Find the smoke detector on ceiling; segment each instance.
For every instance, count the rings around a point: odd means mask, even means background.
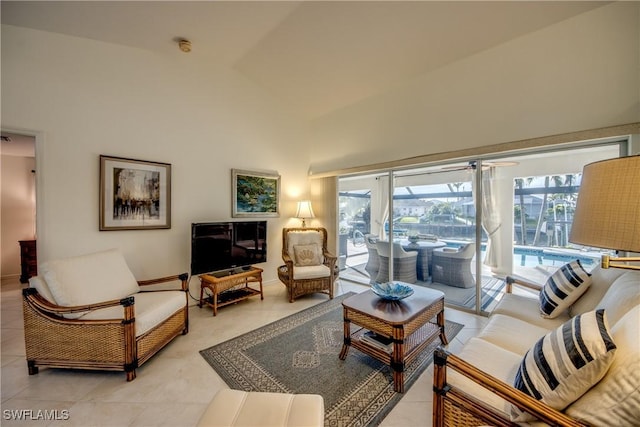
[[[179,39],[178,42],[179,47],[183,52],[188,53],[191,51],[192,47],[192,45],[190,41],[185,39]]]

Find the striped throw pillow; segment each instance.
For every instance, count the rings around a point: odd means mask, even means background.
[[[540,309],[542,317],[549,318],[555,318],[570,307],[585,292],[591,284],[591,275],[584,270],[579,260],[575,260],[564,265],[548,278],[542,290],[539,295]]]
[[[558,410],[562,410],[576,400],[602,379],[613,362],[616,347],[609,332],[607,320],[603,308],[574,317],[553,331],[541,338],[525,355],[516,374],[513,387]],[[514,406],[511,411],[515,421],[526,421],[532,418]]]

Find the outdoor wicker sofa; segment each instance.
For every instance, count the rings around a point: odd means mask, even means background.
[[[526,295],[526,291],[519,294],[513,292],[513,284],[537,291],[543,288],[539,285],[515,278],[507,278],[507,292],[479,335],[469,340],[455,356],[440,347],[434,354],[434,393],[433,426],[514,426],[518,425],[599,426],[640,426],[640,286],[640,271],[607,270],[597,266],[591,273],[591,284],[585,293],[566,310],[553,319],[540,316],[539,300]],[[552,406],[525,393],[513,386],[524,377],[540,390],[555,381],[550,392],[568,392],[571,397],[566,402]],[[594,350],[601,337],[606,344],[609,365],[592,370],[601,356]],[[588,316],[599,316],[598,327],[585,331]],[[581,356],[577,357],[575,350],[567,353],[572,359],[556,360],[565,348],[579,349]],[[588,360],[585,354],[590,354],[591,361],[573,371],[576,361]],[[563,370],[568,370],[574,378],[557,375]],[[526,365],[527,354],[536,364]],[[554,399],[548,394],[543,394],[543,399]],[[583,372],[587,377],[576,380]],[[527,375],[519,375],[524,367]],[[540,374],[530,367],[540,368]]]
[[[143,364],[178,335],[188,333],[188,274],[184,274],[143,281],[137,281],[129,269],[121,253],[116,249],[47,262],[39,266],[39,276],[30,278],[30,287],[23,290],[23,303],[26,356],[29,374],[37,374],[40,366],[66,368],[125,371],[127,381],[135,380],[137,367]],[[166,285],[151,286],[168,282],[173,285]]]

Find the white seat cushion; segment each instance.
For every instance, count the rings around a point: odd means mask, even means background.
[[[508,384],[512,384],[517,370],[522,359],[521,355],[511,352],[485,340],[473,337],[468,341],[458,355],[462,359],[479,369],[499,379]],[[510,405],[506,401],[490,391],[458,373],[452,369],[447,369],[447,382],[457,387],[488,405],[494,408],[508,418],[509,416]]]
[[[321,395],[254,392],[250,392],[228,389],[222,389],[214,397],[211,403],[205,411],[198,423],[198,427],[223,427],[240,426],[245,427],[264,426],[275,427],[280,426],[301,427],[324,426],[324,401]]]
[[[141,292],[133,295],[135,302],[134,310],[135,318],[135,332],[137,338],[157,325],[161,323],[179,310],[185,308],[185,293],[181,291],[159,291],[157,292]],[[116,319],[123,318],[124,310],[122,306],[118,306],[93,311],[81,316],[80,320],[95,320]]]
[[[330,269],[325,265],[318,265],[314,266],[295,266],[293,276],[294,280],[306,279],[310,279],[321,278],[330,276]]]
[[[123,298],[139,291],[138,283],[128,267],[121,253],[115,249],[90,254],[46,262],[40,265],[39,270],[40,276],[44,278],[56,304],[67,307],[98,303]]]

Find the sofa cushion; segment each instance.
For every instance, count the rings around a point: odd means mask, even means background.
[[[569,309],[569,313],[572,317],[576,315],[585,313],[596,309],[597,305],[601,300],[612,284],[622,275],[627,271],[616,268],[603,269],[601,265],[597,265],[591,272],[591,285],[587,290]],[[612,325],[611,313],[608,313],[608,320]]]
[[[638,426],[640,420],[640,305],[636,306],[628,312],[611,328],[611,333],[617,346],[616,354],[612,364],[605,377],[579,399],[566,409],[566,413],[590,425]]]
[[[606,310],[609,323],[613,326],[633,307],[640,305],[640,271],[628,271],[614,281],[600,302],[598,303],[597,308],[601,308]]]
[[[558,410],[562,410],[577,399],[602,378],[611,365],[617,348],[610,334],[604,310],[597,310],[577,316],[543,337],[528,351],[521,363],[513,383],[514,387]],[[514,407],[512,412],[516,417],[515,421],[525,421],[529,417]]]
[[[309,244],[305,245],[294,245],[295,261],[296,259],[295,266],[309,266],[320,265],[322,262],[322,253],[321,246],[317,244]]]
[[[512,317],[537,326],[551,330],[569,320],[570,318],[567,312],[563,312],[555,318],[551,319],[542,317],[539,310],[539,302],[537,298],[533,298],[521,295],[508,294],[504,294],[497,306],[492,312],[492,316],[496,314],[501,314]]]
[[[475,367],[499,379],[508,384],[512,383],[521,360],[522,356],[518,354],[511,352],[501,347],[479,338],[474,337],[468,340],[461,351],[457,355],[461,358]],[[447,382],[456,387],[471,395],[500,412],[508,419],[509,415],[510,405],[502,398],[452,369],[447,370]]]
[[[29,279],[29,287],[36,289],[39,294],[44,298],[50,302],[55,304],[55,300],[49,289],[49,288],[43,278],[39,276],[34,276]]]
[[[251,392],[229,389],[221,389],[215,396],[199,420],[198,427],[267,426],[280,426],[284,427],[305,426],[310,427],[324,425],[324,401],[321,395],[305,394],[295,394],[264,392]]]
[[[299,263],[298,262],[295,255],[295,245],[304,245],[315,244],[321,247],[323,246],[323,238],[322,234],[318,231],[312,230],[307,231],[291,231],[287,233],[287,252],[292,259],[295,264]]]
[[[307,279],[313,279],[318,278],[329,277],[331,272],[329,268],[325,265],[318,265],[314,266],[300,266],[294,268],[293,276],[294,280]]]
[[[554,318],[566,310],[588,289],[591,284],[590,274],[584,270],[579,260],[574,260],[564,265],[549,277],[539,295],[540,307],[540,311],[543,317]]]
[[[140,292],[133,295],[135,302],[134,308],[135,322],[135,336],[139,337],[159,324],[178,311],[185,308],[185,294],[181,291],[158,291],[156,292]],[[94,320],[117,319],[123,318],[124,310],[122,306],[118,306],[92,311],[81,316],[81,320]]]
[[[516,318],[499,314],[494,314],[490,317],[489,321],[477,336],[477,338],[490,342],[500,347],[522,356],[542,337],[551,331],[550,329],[541,327]]]
[[[138,283],[128,267],[121,253],[116,248],[91,254],[45,262],[40,267],[40,273],[45,280],[57,304],[61,306],[75,306],[96,303],[123,298],[139,291]]]

